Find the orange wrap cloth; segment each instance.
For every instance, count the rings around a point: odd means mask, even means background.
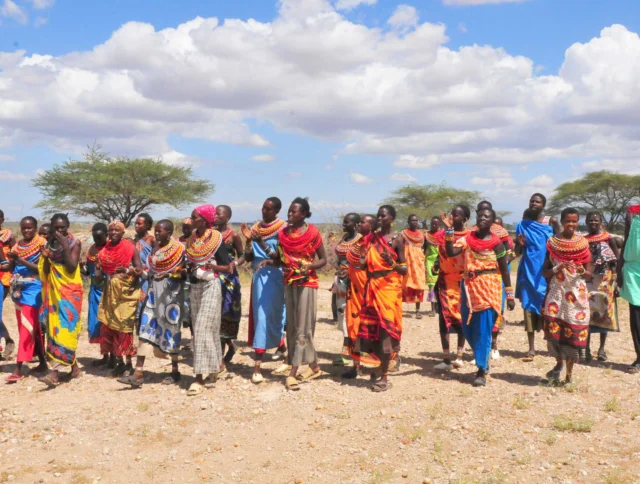
[[[360,251],[363,244],[363,239],[360,239],[357,243],[353,244],[349,249],[346,255],[348,263],[348,273],[349,285],[345,309],[345,318],[348,338],[354,343],[357,338],[360,325],[360,314],[362,307],[365,287],[367,280],[367,274],[366,270],[360,268]]]
[[[408,303],[424,302],[424,292],[426,285],[426,262],[424,250],[425,235],[420,231],[413,231],[406,229],[402,232],[405,248],[405,255],[407,266],[407,272],[403,280],[403,302]]]

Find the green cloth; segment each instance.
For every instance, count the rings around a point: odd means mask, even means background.
[[[426,257],[426,283],[428,288],[433,289],[436,283],[438,278],[438,274],[433,271],[435,265],[438,259],[439,251],[438,247],[434,245],[427,244]]]
[[[640,215],[634,215],[632,221],[628,238],[625,242],[623,276],[623,286],[620,292],[620,296],[635,306],[640,306]]]

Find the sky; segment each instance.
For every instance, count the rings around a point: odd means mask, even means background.
[[[500,210],[521,214],[531,194],[538,191],[552,196],[555,186],[600,168],[626,173],[639,172],[640,124],[640,2],[629,0],[421,0],[402,2],[387,0],[180,0],[111,0],[107,2],[81,2],[70,0],[0,0],[0,205],[9,220],[41,213],[33,208],[40,195],[30,182],[37,173],[69,159],[80,159],[89,145],[97,144],[113,155],[157,157],[167,163],[193,167],[195,175],[212,181],[217,187],[208,202],[232,206],[235,221],[258,220],[263,199],[278,195],[286,205],[297,196],[309,196],[316,223],[348,211],[371,212],[394,190],[409,183],[450,185],[479,191]],[[153,216],[180,216],[190,211],[158,208]]]

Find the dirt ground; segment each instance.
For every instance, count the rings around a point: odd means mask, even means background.
[[[192,380],[189,358],[181,368],[184,376],[179,387],[159,384],[169,370],[168,361],[148,358],[147,384],[140,390],[129,390],[103,372],[88,365],[100,353],[83,332],[78,354],[85,376],[49,391],[32,376],[14,385],[0,384],[0,482],[64,482],[68,483],[167,482],[334,483],[433,482],[631,482],[640,480],[640,417],[639,376],[628,375],[623,371],[634,358],[626,303],[620,302],[622,333],[611,335],[608,344],[609,363],[577,366],[574,385],[554,389],[541,381],[554,362],[545,352],[532,363],[522,363],[526,341],[520,308],[510,314],[500,341],[502,358],[493,363],[487,388],[472,389],[473,366],[444,375],[432,369],[441,357],[436,317],[415,320],[406,312],[401,371],[392,377],[394,389],[381,395],[370,392],[368,377],[346,382],[339,379],[343,370],[330,364],[341,347],[341,335],[330,318],[330,295],[327,282],[319,293],[319,319],[316,331],[316,343],[327,378],[303,384],[299,393],[286,392],[283,378],[269,375],[278,363],[264,364],[265,382],[257,387],[249,381],[253,365],[251,349],[246,347],[246,317],[242,322],[239,351],[230,368],[230,377],[210,386],[205,394],[191,398],[184,393]],[[12,303],[7,302],[5,316],[12,334],[17,335]],[[2,362],[2,382],[15,363]],[[244,290],[245,315],[249,292]],[[539,334],[538,348],[546,348]]]

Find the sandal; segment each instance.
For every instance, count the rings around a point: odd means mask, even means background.
[[[24,379],[25,378],[23,375],[17,374],[10,374],[6,379],[6,383],[10,384],[15,383]]]
[[[274,361],[279,361],[284,360],[285,352],[283,352],[278,350],[272,355],[271,360]]]
[[[48,374],[41,378],[39,378],[39,381],[47,385],[49,388],[53,388],[58,386],[59,384],[59,380],[53,378],[51,373]]]
[[[297,379],[301,381],[309,381],[318,378],[323,375],[326,375],[326,373],[319,369],[315,371],[309,367],[297,376]]]
[[[179,372],[172,372],[169,376],[163,379],[162,384],[165,385],[169,385],[176,384],[180,381],[181,377],[181,373]]]
[[[130,376],[121,376],[123,377],[117,379],[117,381],[123,384],[129,385],[134,388],[139,388],[143,385],[144,381],[144,377],[137,378],[133,375],[128,375]]]
[[[193,383],[192,383],[187,392],[187,396],[196,396],[201,394],[205,391],[205,387],[202,384],[195,382]]]
[[[281,364],[278,368],[271,373],[274,375],[284,375],[290,372],[290,371],[292,367],[291,366],[286,364],[286,363]]]
[[[633,374],[640,373],[640,363],[638,362],[634,362],[627,370],[628,373]]]
[[[124,362],[119,362],[112,371],[112,376],[116,378],[123,376],[126,370],[126,366]],[[127,375],[126,375],[124,376],[129,376]]]
[[[376,382],[372,387],[372,391],[375,393],[385,392],[393,387],[392,382],[388,381],[384,384],[381,380],[380,382]]]
[[[255,384],[259,384],[263,382],[264,380],[264,378],[261,373],[253,373],[252,377],[251,378],[251,382]]]
[[[597,360],[601,362],[606,362],[608,359],[607,355],[604,349],[603,350],[599,350],[597,356]]]
[[[285,381],[285,386],[287,390],[292,391],[296,391],[300,390],[299,382],[298,381],[295,377],[289,376],[288,376]]]
[[[415,319],[419,319],[417,320],[423,319],[423,315],[420,313],[416,313]]]
[[[536,355],[534,350],[527,353],[527,355],[521,360],[524,362],[533,362]]]
[[[394,373],[400,371],[401,359],[399,355],[396,358],[390,361],[388,370],[390,373]]]

